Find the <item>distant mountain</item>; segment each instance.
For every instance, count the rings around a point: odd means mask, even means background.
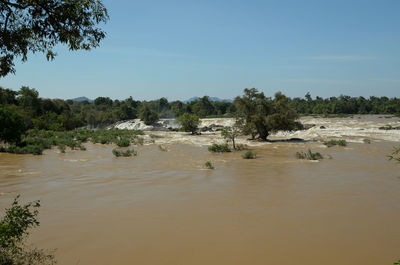
[[[233,102],[233,100],[231,99],[221,99],[217,97],[209,97],[209,100],[213,102],[224,102],[222,101],[229,102]],[[185,103],[187,103],[198,100],[201,98],[199,97],[195,96],[197,97],[193,97],[187,100],[182,101]]]
[[[92,102],[94,101],[86,97],[79,97],[71,99],[74,101],[80,102],[85,101]]]

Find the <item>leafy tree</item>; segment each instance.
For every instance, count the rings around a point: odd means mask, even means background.
[[[19,195],[12,204],[11,208],[5,210],[5,214],[0,221],[0,264],[7,265],[38,265],[55,264],[54,256],[47,251],[39,249],[28,249],[24,242],[26,238],[29,234],[28,229],[39,226],[39,221],[37,220],[38,210],[40,206],[40,202],[38,201],[24,205],[20,205],[18,201]]]
[[[235,141],[236,137],[240,135],[241,133],[240,127],[237,125],[232,126],[234,127],[230,127],[222,129],[221,134],[222,137],[228,141],[232,141],[232,145],[234,150],[236,150],[236,146]]]
[[[148,103],[144,103],[142,106],[142,108],[139,115],[140,119],[147,125],[150,125],[154,123],[159,120],[159,118],[158,113],[151,109]]]
[[[18,113],[14,108],[8,106],[4,106],[0,105],[0,140],[7,142],[19,142],[23,133],[25,132],[25,124],[23,116]]]
[[[186,132],[190,132],[193,134],[196,132],[200,123],[200,120],[198,116],[194,114],[186,113],[183,114],[183,115],[177,118],[177,122],[180,124],[182,129]]]
[[[244,134],[251,134],[254,138],[257,134],[261,140],[266,140],[270,133],[282,130],[288,131],[301,127],[301,124],[297,122],[298,115],[294,109],[289,106],[289,100],[286,96],[279,92],[275,94],[275,99],[268,98],[261,92],[254,88],[250,89],[245,89],[243,97],[237,97],[235,100],[243,126]]]
[[[105,32],[96,26],[101,23],[105,23],[108,19],[108,15],[106,9],[100,0],[5,0],[0,2],[0,77],[5,76],[9,73],[15,73],[14,62],[15,57],[22,57],[22,61],[26,61],[28,52],[35,52],[45,53],[48,60],[54,59],[55,55],[53,48],[58,44],[66,44],[70,50],[89,50],[98,46],[100,41],[105,37]]]

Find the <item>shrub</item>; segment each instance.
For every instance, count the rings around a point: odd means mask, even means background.
[[[130,146],[130,140],[126,138],[120,138],[120,139],[116,141],[116,144],[120,147],[126,147]]]
[[[36,248],[30,249],[25,245],[25,241],[29,234],[29,229],[39,226],[39,221],[37,220],[38,212],[40,205],[39,201],[32,202],[25,205],[20,205],[18,201],[19,197],[18,195],[12,204],[11,208],[5,210],[5,214],[0,221],[0,264],[13,265],[40,265],[55,264],[56,262],[52,253],[48,251]]]
[[[200,123],[200,120],[198,116],[194,114],[186,113],[184,113],[184,114],[176,119],[179,124],[181,125],[181,129],[186,132],[190,132],[193,134],[196,132]]]
[[[126,157],[135,156],[137,155],[137,151],[133,150],[135,149],[122,150],[113,149],[112,152],[115,155],[113,156],[119,157],[121,156]]]
[[[249,150],[250,151],[245,152],[242,156],[243,159],[255,159],[256,157],[256,153],[253,152]]]
[[[206,161],[208,162],[205,162],[204,166],[208,169],[214,169],[214,167],[210,161]]]
[[[393,150],[392,154],[388,156],[389,158],[389,160],[394,160],[398,162],[400,162],[400,146],[396,147]]]
[[[346,140],[337,140],[331,139],[333,140],[326,141],[322,143],[328,147],[331,147],[336,145],[341,146],[346,146],[347,144]]]
[[[318,160],[323,159],[323,157],[319,152],[313,153],[309,148],[307,152],[298,152],[296,153],[296,157],[299,159]]]
[[[208,147],[208,150],[211,152],[231,152],[230,148],[229,148],[228,144],[213,144],[212,146]]]

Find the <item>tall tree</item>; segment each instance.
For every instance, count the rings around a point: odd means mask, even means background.
[[[297,122],[298,115],[294,109],[289,106],[289,99],[280,92],[276,93],[274,99],[268,98],[261,92],[254,88],[244,90],[244,96],[235,98],[235,103],[238,109],[239,119],[242,123],[243,133],[248,135],[252,135],[253,139],[257,134],[259,139],[266,140],[270,133],[282,130],[289,131],[301,127],[301,123]]]
[[[45,53],[48,60],[54,59],[55,55],[53,48],[58,44],[66,44],[70,50],[89,50],[98,46],[100,41],[105,37],[105,32],[96,26],[99,24],[104,23],[108,20],[108,14],[106,9],[100,0],[0,0],[0,77],[5,76],[10,73],[15,73],[14,63],[15,57],[21,57],[23,62],[27,60],[28,52],[39,53]]]

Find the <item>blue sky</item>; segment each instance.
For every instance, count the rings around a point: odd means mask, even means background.
[[[104,27],[108,35],[99,48],[88,52],[69,52],[66,47],[57,47],[58,57],[52,62],[47,62],[43,55],[31,55],[26,63],[17,63],[17,73],[0,79],[0,86],[17,89],[24,85],[36,88],[42,97],[61,98],[109,96],[114,99],[122,99],[132,96],[136,99],[153,99],[164,97],[173,100],[205,95],[230,98],[240,95],[245,87],[257,87],[269,96],[280,90],[291,97],[303,96],[309,91],[314,96],[336,96],[343,94],[354,96],[379,96],[400,97],[400,0],[367,1],[349,0],[325,1],[321,0],[231,1],[216,0],[180,1],[141,1],[103,0],[110,14],[110,20]]]

